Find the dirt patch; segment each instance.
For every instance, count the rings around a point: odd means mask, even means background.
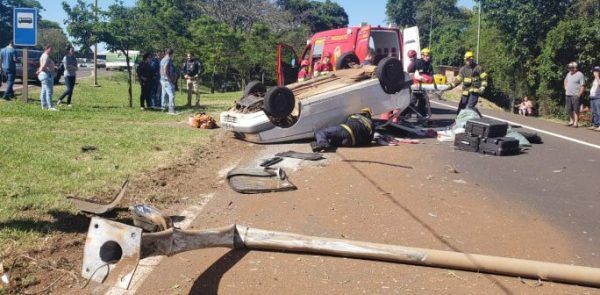
[[[219,129],[212,137],[209,143],[194,148],[174,163],[166,163],[148,172],[131,176],[128,196],[117,209],[102,216],[122,223],[133,224],[127,208],[131,204],[149,203],[168,214],[175,215],[187,207],[198,203],[208,194],[221,188],[225,183],[219,181],[218,171],[257,149],[255,145],[234,140],[225,132]],[[80,276],[86,233],[91,215],[81,213],[75,215],[63,212],[51,213],[52,219],[40,222],[40,226],[48,226],[47,233],[35,248],[24,253],[18,249],[3,249],[3,265],[6,271],[11,270],[12,288],[0,289],[0,294],[6,293],[70,293],[77,292],[87,281]],[[102,199],[110,199],[117,191],[104,192]]]

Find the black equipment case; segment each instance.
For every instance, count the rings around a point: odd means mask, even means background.
[[[455,140],[454,145],[457,149],[465,151],[476,152],[478,151],[481,139],[477,136],[472,135],[467,133],[460,133],[455,135]]]
[[[496,138],[484,138],[480,140],[479,149],[480,153],[499,156],[512,155],[518,154],[520,151],[519,142],[517,139],[506,137],[500,137]]]
[[[483,138],[487,138],[502,137],[506,136],[508,127],[508,123],[498,121],[486,118],[476,118],[478,119],[467,120],[465,128],[465,132]]]

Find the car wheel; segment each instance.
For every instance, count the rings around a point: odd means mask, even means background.
[[[261,96],[265,94],[266,92],[266,87],[259,81],[251,81],[251,82],[247,84],[244,90],[243,96],[246,97],[252,95],[257,96]]]
[[[264,111],[268,116],[276,118],[285,118],[291,114],[295,106],[295,99],[294,95],[292,91],[286,87],[281,87],[277,86],[270,89],[267,92],[264,99]]]
[[[353,52],[346,52],[339,57],[336,62],[336,70],[352,68],[352,65],[356,65],[360,64],[360,61],[357,55]]]
[[[388,57],[381,60],[378,65],[376,70],[376,74],[384,91],[388,94],[393,94],[398,92],[404,88],[405,84],[404,77],[405,77],[403,69],[402,64],[398,58]]]

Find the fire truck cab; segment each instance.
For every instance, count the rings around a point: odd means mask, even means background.
[[[304,49],[299,60],[293,47],[281,44],[278,49],[278,82],[280,86],[296,83],[301,61],[306,60],[309,62],[308,71],[308,75],[312,76],[314,69],[316,63],[321,60],[323,54],[330,53],[332,57],[331,61],[336,70],[347,68],[350,63],[362,64],[370,48],[374,53],[372,64],[377,65],[379,61],[386,57],[392,57],[400,59],[402,39],[400,30],[396,28],[373,27],[369,25],[364,25],[360,27],[351,27],[320,32],[313,35]]]

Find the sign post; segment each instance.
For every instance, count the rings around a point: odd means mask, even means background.
[[[38,16],[37,9],[33,8],[14,8],[13,15],[13,41],[16,46],[23,46],[23,52],[21,60],[22,68],[22,84],[23,88],[22,93],[22,98],[26,103],[28,100],[28,85],[29,73],[28,50],[28,46],[37,46],[37,34]]]

